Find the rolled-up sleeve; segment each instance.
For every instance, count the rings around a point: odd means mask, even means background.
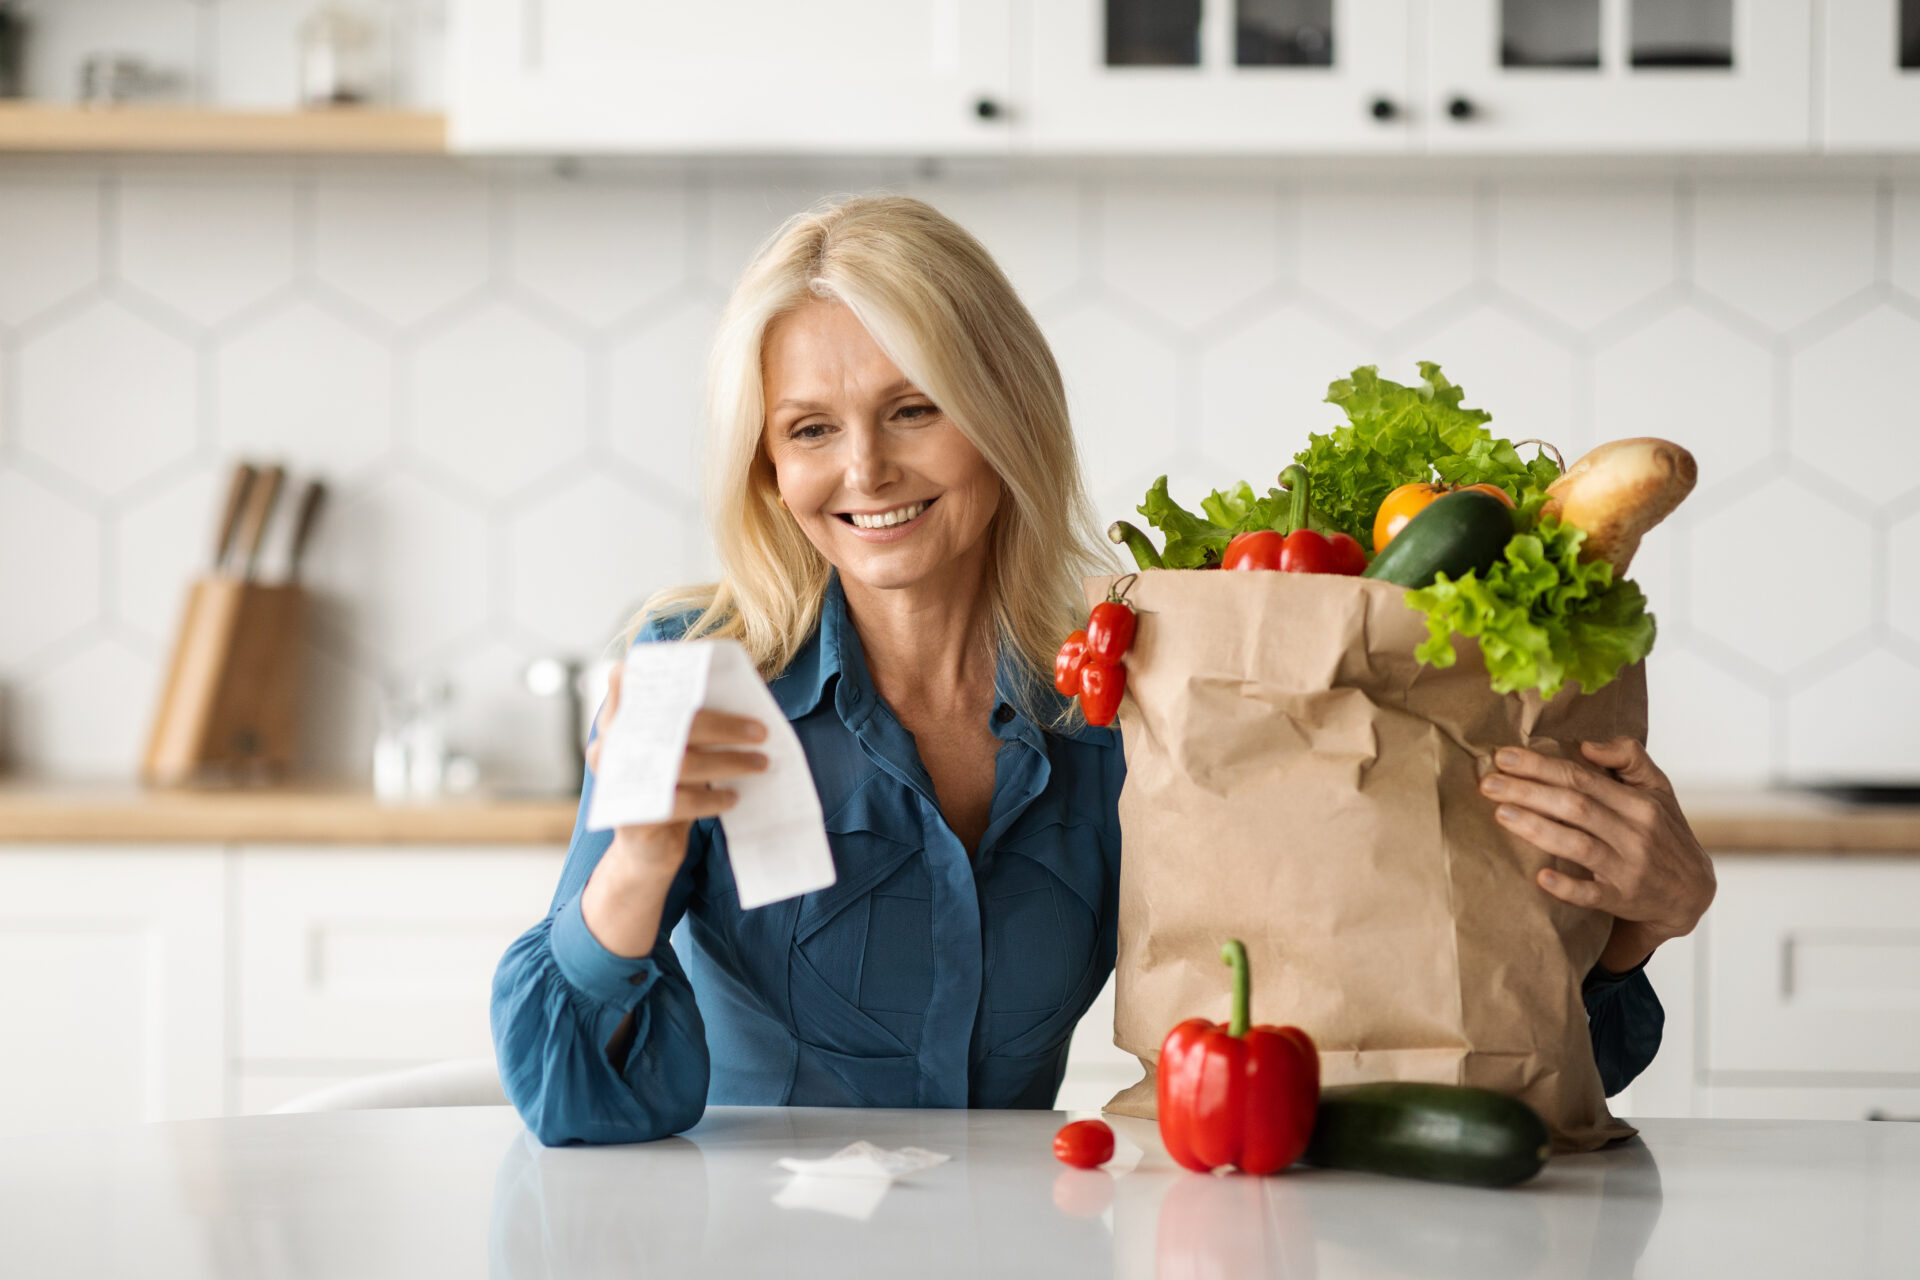
[[[1593,1050],[1606,1095],[1610,1097],[1625,1089],[1653,1060],[1661,1044],[1665,1013],[1646,973],[1645,962],[1624,974],[1613,974],[1596,965],[1585,978],[1582,994],[1587,1013]]]
[[[595,781],[588,775],[557,891],[546,916],[511,944],[496,969],[490,1004],[491,1028],[504,1091],[535,1136],[546,1145],[637,1142],[661,1138],[693,1126],[704,1112],[711,1064],[704,1028],[689,979],[668,939],[692,899],[695,875],[711,843],[712,822],[693,824],[687,854],[666,900],[657,941],[648,957],[630,958],[611,954],[590,932],[581,913],[581,891],[612,842],[612,833],[585,829]],[[609,1050],[632,1017],[630,1048],[618,1062]],[[640,640],[672,638],[656,626],[648,626]]]
[[[705,1107],[710,1066],[704,1028],[687,975],[667,938],[685,911],[691,888],[691,871],[704,851],[705,832],[696,826],[682,870],[669,894],[656,945],[648,957],[626,958],[608,952],[587,928],[581,913],[581,891],[611,841],[611,833],[590,833],[578,824],[549,915],[509,946],[496,971],[491,1000],[492,1031],[505,1094],[544,1144],[642,1142],[682,1131],[698,1121]],[[623,1062],[615,1063],[608,1051],[630,1014],[634,1020],[632,1044]]]

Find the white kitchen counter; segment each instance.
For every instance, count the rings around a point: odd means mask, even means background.
[[[508,1108],[478,1108],[255,1117],[28,1136],[0,1141],[0,1272],[31,1277],[335,1277],[862,1276],[1223,1277],[1718,1277],[1910,1277],[1920,1273],[1920,1124],[1647,1120],[1641,1140],[1592,1155],[1559,1158],[1523,1188],[1484,1191],[1309,1169],[1263,1179],[1190,1175],[1167,1161],[1150,1124],[1123,1120],[1115,1172],[1067,1170],[1049,1154],[1060,1113],[715,1108],[685,1137],[624,1148],[545,1150],[532,1140]],[[857,1139],[950,1152],[953,1161],[875,1194],[857,1183],[799,1180],[773,1167],[779,1155],[821,1156]]]

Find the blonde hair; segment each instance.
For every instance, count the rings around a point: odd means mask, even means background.
[[[843,302],[904,374],[936,403],[999,475],[1005,492],[992,524],[988,595],[999,652],[1016,658],[1021,709],[1043,724],[1056,718],[1040,696],[1059,642],[1086,616],[1080,578],[1113,570],[1111,551],[1099,540],[1081,474],[1059,369],[1036,322],[982,245],[957,224],[924,202],[901,196],[859,197],[793,217],[769,239],[738,282],[716,335],[709,365],[705,507],[722,575],[717,583],[663,590],[649,598],[627,630],[628,643],[648,617],[697,612],[685,636],[737,639],[768,680],[784,671],[817,627],[831,568],[779,503],[773,469],[764,449],[763,341],[773,320],[815,298]]]

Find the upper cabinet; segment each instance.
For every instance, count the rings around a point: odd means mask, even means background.
[[[1828,0],[1825,12],[1824,143],[1835,151],[1909,151],[1920,146],[1920,0]]]
[[[449,146],[463,151],[560,153],[996,152],[1008,150],[1012,0],[698,0],[454,0],[450,10]]]
[[[1920,149],[1920,0],[807,0],[451,0],[449,143],[456,151],[599,154],[1139,155],[1765,153]]]
[[[1811,90],[1813,18],[1810,0],[1433,0],[1428,47],[1428,145],[1435,152],[1598,152],[1805,151],[1812,141]]]
[[[1017,124],[1020,145],[1039,152],[1404,152],[1414,147],[1410,0],[1029,0]]]

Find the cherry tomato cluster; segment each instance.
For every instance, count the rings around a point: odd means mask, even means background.
[[[1078,696],[1083,714],[1090,725],[1103,726],[1112,723],[1125,690],[1125,669],[1120,664],[1136,633],[1136,614],[1117,593],[1093,608],[1085,629],[1072,632],[1058,652],[1055,665],[1055,688],[1066,697]]]

